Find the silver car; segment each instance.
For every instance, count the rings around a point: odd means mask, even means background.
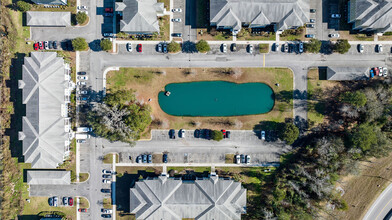
[[[227,45],[228,44],[224,43],[222,45],[222,52],[225,53],[227,52]]]
[[[53,206],[56,207],[58,206],[58,197],[56,196],[54,197],[53,198]]]

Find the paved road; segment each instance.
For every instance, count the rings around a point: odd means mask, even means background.
[[[363,220],[383,220],[388,214],[392,209],[392,184],[390,184],[381,194],[373,204],[364,217]],[[390,214],[388,219],[390,219]]]

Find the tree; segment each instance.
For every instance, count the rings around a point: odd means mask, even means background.
[[[102,41],[101,39],[100,45],[102,50],[107,51],[112,49],[112,42],[108,39],[103,39]]]
[[[28,3],[24,1],[19,0],[17,3],[18,10],[22,12],[25,12],[30,10],[31,8],[31,4]]]
[[[88,17],[86,13],[82,12],[79,11],[76,15],[76,20],[78,24],[83,24],[85,21],[86,23],[86,21]]]
[[[334,44],[333,49],[334,51],[339,53],[342,54],[347,53],[351,47],[351,46],[348,42],[348,40],[344,39],[340,39]]]
[[[377,137],[374,126],[367,124],[362,124],[354,128],[351,132],[350,139],[351,147],[361,149],[363,153],[364,152],[369,151],[371,147],[377,143]]]
[[[168,45],[168,52],[175,53],[180,51],[181,49],[181,45],[173,40],[174,41],[171,41]]]
[[[212,132],[211,136],[213,140],[217,141],[221,141],[223,138],[223,132],[221,131],[216,130],[212,130]]]
[[[299,134],[299,129],[292,123],[285,123],[280,130],[280,138],[285,141],[286,141],[287,144],[292,144],[298,138]]]
[[[196,43],[196,48],[199,52],[204,53],[208,52],[209,50],[210,52],[210,47],[207,41],[203,40],[200,40],[200,41]]]
[[[367,98],[365,94],[360,91],[351,92],[349,91],[342,94],[341,93],[340,99],[342,102],[350,104],[358,108],[358,107],[362,107],[366,105],[367,101]]]
[[[314,53],[318,53],[320,51],[321,47],[322,44],[320,40],[316,39],[312,39],[307,43],[305,43],[304,48],[306,52]]]
[[[72,45],[74,49],[74,50],[78,51],[82,51],[87,49],[88,47],[88,45],[85,39],[80,37],[76,38],[72,40]]]

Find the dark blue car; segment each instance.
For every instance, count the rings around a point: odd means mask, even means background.
[[[142,155],[142,161],[143,163],[147,163],[147,155]]]
[[[167,163],[167,154],[163,154],[163,163]]]

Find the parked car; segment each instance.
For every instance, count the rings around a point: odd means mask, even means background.
[[[44,43],[45,50],[48,50],[49,48],[49,43],[50,42],[46,41]]]
[[[87,209],[83,208],[81,208],[77,210],[79,211],[77,212],[87,212]]]
[[[233,51],[234,53],[237,49],[236,43],[232,43],[231,46],[232,53]]]
[[[313,24],[306,24],[306,27],[309,28],[314,28],[316,26]]]
[[[80,80],[88,80],[88,76],[78,76],[77,78]]]
[[[110,179],[111,177],[111,175],[109,174],[104,174],[103,173],[102,178]]]
[[[222,129],[221,131],[222,133],[224,138],[226,138],[226,130]]]
[[[104,16],[108,17],[112,17],[113,15],[113,13],[105,13]]]
[[[239,156],[238,153],[235,157],[235,160],[237,164],[240,164],[241,162],[240,154]]]
[[[73,206],[73,199],[74,198],[70,197],[68,199],[68,204],[69,206]]]
[[[169,132],[169,138],[171,139],[175,139],[175,130],[174,129],[170,129]]]
[[[112,209],[106,209],[102,208],[101,211],[103,213],[112,214],[113,213]]]
[[[131,43],[127,43],[126,46],[126,48],[128,52],[132,52],[132,47]]]
[[[79,139],[78,138],[77,143],[86,143],[86,139]]]
[[[304,42],[300,42],[299,45],[299,53],[303,53],[303,48],[304,50],[303,43]]]
[[[285,44],[284,45],[284,52],[289,52],[289,44],[287,43]]]
[[[338,38],[341,36],[337,33],[332,33],[334,34],[329,34],[329,37],[332,38]]]
[[[142,161],[143,163],[147,163],[147,155],[142,155]]]
[[[377,44],[376,47],[376,51],[379,53],[383,51],[383,48],[381,44]]]
[[[112,37],[115,35],[112,33],[103,33],[103,36],[106,37]]]
[[[111,214],[102,214],[101,217],[104,218],[111,218],[112,217]]]
[[[315,19],[310,19],[310,23],[315,23]]]
[[[306,33],[305,38],[315,38],[315,35],[313,34],[307,34]]]
[[[182,21],[181,18],[174,18],[173,17],[172,22],[181,22]]]
[[[53,49],[53,45],[52,41],[48,41],[48,43],[49,49]]]
[[[250,164],[251,158],[249,155],[246,155],[246,164]]]
[[[112,13],[113,13],[113,8],[105,8],[105,12]]]
[[[165,43],[167,42],[163,43],[163,53],[167,53],[168,52],[167,47],[167,43]]]
[[[163,158],[162,156],[163,160],[163,163],[167,163],[167,154],[163,154]]]
[[[341,18],[341,15],[339,14],[333,14],[332,13],[331,18]]]
[[[265,131],[261,131],[261,139],[264,140],[265,140]]]
[[[40,50],[44,49],[44,43],[42,42],[38,42],[39,44],[39,49],[42,49]]]
[[[310,9],[310,13],[315,13],[316,11],[316,9]]]
[[[36,52],[39,48],[39,44],[38,43],[34,43],[33,47],[34,45],[34,50],[36,50]]]
[[[111,183],[111,181],[107,179],[103,179],[103,181],[101,182],[109,184]]]
[[[172,9],[172,12],[182,12],[182,9],[180,8],[176,8]]]
[[[373,78],[374,76],[374,70],[372,68],[370,71],[370,78]]]
[[[68,197],[63,197],[63,204],[64,206],[68,206]]]
[[[251,45],[248,45],[248,51],[251,55],[253,52],[253,45],[249,44]]]
[[[57,41],[53,41],[53,48],[55,49],[59,48],[57,46]]]
[[[227,52],[227,44],[225,43],[223,43],[221,47],[222,47],[222,52],[225,53]]]
[[[205,129],[204,132],[204,137],[208,140],[212,139],[211,138],[211,130],[209,129]]]
[[[194,137],[196,138],[200,138],[200,130],[198,129],[196,129],[194,133]]]
[[[279,43],[274,43],[274,49],[275,51],[279,51]]]
[[[179,134],[180,139],[181,138],[185,138],[185,130],[184,129],[180,129]]]
[[[112,174],[112,171],[111,170],[103,169],[102,172],[104,174]]]
[[[87,10],[87,6],[81,5],[83,6],[78,6],[77,9],[80,10]]]
[[[112,191],[109,189],[101,189],[101,192],[104,193],[110,193]]]
[[[86,97],[77,97],[77,100],[80,101],[86,101],[89,99]]]
[[[245,155],[242,154],[240,155],[241,163],[245,163],[246,162]]]
[[[230,131],[226,131],[226,138],[230,138]]]
[[[388,76],[388,70],[385,66],[383,69],[383,76],[386,77]]]
[[[53,198],[53,206],[56,207],[58,206],[58,197],[56,196],[54,197]]]
[[[142,52],[142,44],[138,44],[137,46],[137,50],[138,52]]]
[[[86,75],[86,72],[78,72],[78,75]]]
[[[379,71],[379,76],[381,76],[382,78],[383,74],[383,67],[378,67]]]
[[[53,206],[53,197],[50,197],[48,200],[48,202],[49,206]]]
[[[81,81],[77,82],[77,85],[81,86],[82,85],[86,85],[86,82],[84,81]]]
[[[376,77],[377,76],[379,75],[379,69],[376,67],[374,67],[374,71]]]
[[[152,163],[152,156],[150,153],[147,157],[147,163]]]
[[[182,33],[173,33],[172,36],[175,37],[182,37]]]
[[[87,95],[88,93],[88,91],[84,90],[79,90],[78,93],[80,95]]]
[[[364,45],[360,44],[358,46],[358,51],[361,53],[365,52],[364,51]]]
[[[157,50],[160,54],[162,51],[162,47],[161,43],[158,43],[157,46]]]
[[[142,162],[142,158],[139,154],[139,156],[137,156],[136,161],[137,163],[141,163]]]

